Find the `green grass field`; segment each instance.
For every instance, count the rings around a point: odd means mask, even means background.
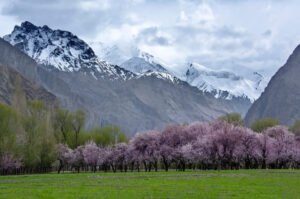
[[[194,171],[179,172],[173,171],[169,172],[145,173],[146,172],[136,173],[87,173],[77,174],[71,173],[59,174],[28,175],[18,176],[0,176],[0,198],[10,198],[14,199],[27,198],[77,198],[81,199],[94,198],[115,198],[119,199],[128,198],[164,198],[168,199],[179,198],[257,198],[268,198],[272,199],[279,198],[300,198],[300,171],[288,170],[241,170],[239,171]]]

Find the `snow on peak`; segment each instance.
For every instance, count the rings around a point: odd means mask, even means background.
[[[186,71],[184,75],[183,80],[187,81],[191,85],[196,87],[203,91],[213,93],[217,99],[218,98],[222,97],[226,99],[231,99],[234,97],[241,97],[245,98],[245,97],[249,98],[252,102],[259,97],[261,91],[261,87],[259,81],[262,81],[263,77],[261,75],[259,80],[258,75],[255,80],[247,79],[232,72],[227,71],[217,70],[211,69],[199,64],[195,63],[189,63]]]
[[[169,81],[176,84],[180,83],[181,81],[180,79],[168,73],[162,72],[153,71],[149,71],[142,74],[139,74],[136,78],[150,77],[154,77],[160,79]]]
[[[90,42],[90,44],[97,54],[99,58],[106,61],[111,64],[119,65],[123,68],[128,70],[136,74],[140,74],[144,73],[148,71],[154,71],[168,73],[168,72],[165,68],[163,63],[152,55],[139,49],[137,46],[130,44],[126,45],[122,44],[118,45],[117,44],[108,46],[101,42]]]
[[[123,79],[129,79],[137,75],[137,78],[148,76],[154,76],[157,78],[167,80],[175,83],[181,80],[186,82],[202,91],[211,93],[217,98],[231,99],[234,97],[239,97],[248,98],[252,101],[258,98],[260,94],[266,86],[266,82],[261,74],[254,72],[251,77],[245,78],[232,72],[220,70],[215,70],[196,63],[189,63],[184,75],[179,76],[174,74],[166,69],[165,64],[154,56],[141,50],[135,46],[130,44],[123,46],[118,45],[108,46],[100,42],[93,42],[89,44],[96,49],[98,57],[90,46],[71,32],[59,30],[53,30],[47,26],[40,27],[26,21],[21,24],[21,26],[16,26],[11,34],[5,36],[4,39],[26,53],[41,64],[50,65],[59,70],[69,72],[74,72],[78,71],[89,72],[96,79],[100,77],[108,76],[114,79],[122,78]]]
[[[265,87],[266,87],[268,82],[267,81],[263,75],[257,72],[253,72],[252,78],[255,83],[256,83],[255,85],[255,89],[260,93],[262,93]]]
[[[139,50],[136,46],[132,45],[116,45],[118,44],[112,45],[107,45],[101,42],[90,42],[89,45],[93,48],[97,55],[101,60],[104,60],[111,64],[116,65],[120,65],[131,58],[139,55]]]
[[[156,63],[157,61],[154,56],[146,52],[144,52],[140,50],[139,51],[138,57],[142,59],[151,64],[158,64]]]
[[[16,26],[11,34],[4,36],[4,39],[24,52],[41,64],[46,65],[50,65],[61,71],[70,72],[82,71],[89,72],[95,76],[107,76],[115,78],[126,78],[126,74],[131,74],[127,71],[99,60],[90,46],[71,32],[60,30],[53,30],[46,26],[39,27],[34,25],[31,23],[26,21],[21,24],[21,26]]]
[[[185,81],[191,85],[197,87],[199,90],[213,94],[217,98],[224,98],[229,100],[235,97],[247,98],[253,101],[258,98],[264,88],[263,77],[253,73],[251,77],[245,78],[234,73],[225,70],[221,71],[212,69],[196,63],[190,63],[184,74],[179,73],[174,71],[160,60],[152,55],[142,51],[134,45],[117,45],[107,46],[100,42],[95,42],[91,44],[96,50],[97,54],[103,59],[113,64],[119,64],[123,68],[134,73],[140,77],[145,76],[154,75],[160,78],[169,79],[179,78],[180,80]]]
[[[121,66],[122,67],[136,74],[142,74],[150,71],[157,72],[168,73],[168,71],[160,64],[155,62],[153,56],[147,53],[143,53],[141,52],[138,57],[133,57],[123,63]]]

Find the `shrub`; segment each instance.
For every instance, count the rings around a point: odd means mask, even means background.
[[[251,125],[251,129],[256,132],[259,132],[260,133],[271,127],[273,127],[279,125],[279,121],[275,119],[269,118],[265,118],[267,119],[261,119],[256,121]]]
[[[229,113],[225,115],[218,118],[219,121],[223,121],[234,125],[237,126],[243,126],[243,122],[244,124],[242,117],[239,113]]]

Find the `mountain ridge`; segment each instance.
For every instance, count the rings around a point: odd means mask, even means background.
[[[151,71],[167,73],[175,77],[187,82],[192,86],[197,87],[200,91],[209,92],[217,98],[221,98],[229,100],[239,97],[242,99],[253,101],[258,98],[261,93],[266,86],[266,82],[263,76],[257,72],[253,72],[249,78],[245,78],[230,71],[220,71],[209,68],[196,63],[189,63],[183,68],[185,68],[184,72],[177,72],[173,70],[160,60],[154,56],[141,50],[134,46],[120,47],[116,44],[111,47],[99,42],[95,42],[91,44],[98,51],[96,51],[102,59],[108,59],[110,63],[119,63],[120,66],[136,74],[142,74]],[[231,85],[224,88],[224,81],[226,81],[225,77],[221,78],[217,76],[230,74],[241,79],[239,84],[243,84],[243,88],[238,87],[235,81],[228,81],[231,79],[227,79],[227,83]],[[197,81],[193,81],[187,73],[191,70],[190,64],[192,64],[194,68],[194,72],[198,74]],[[201,66],[201,68],[197,70],[197,66]],[[214,80],[212,74],[213,72],[215,77]]]
[[[118,66],[109,64],[104,61],[100,61],[91,48],[82,40],[68,31],[57,30],[53,30],[46,26],[36,26],[26,20],[19,26],[15,26],[15,27],[11,34],[6,35],[2,38],[10,43],[24,52],[39,63],[48,66],[53,66],[52,70],[56,69],[67,72],[76,72],[81,71],[90,73],[97,78],[100,76],[115,79],[121,78],[126,79],[133,77],[134,75],[130,72]]]
[[[229,100],[235,97],[247,98],[252,102],[259,97],[261,91],[264,85],[260,85],[263,80],[263,76],[257,72],[252,75],[259,75],[260,79],[255,80],[257,81],[252,81],[236,74],[232,72],[223,70],[215,70],[211,69],[199,64],[195,63],[189,63],[186,71],[182,78],[190,84],[190,85],[195,86],[201,90],[215,94],[216,99],[217,98],[221,97]]]
[[[150,71],[138,75],[130,72],[131,78],[107,78],[103,76],[101,71],[96,75],[89,70],[67,71],[56,69],[43,63],[37,64],[29,57],[18,59],[17,55],[21,53],[12,53],[8,61],[17,62],[19,66],[18,70],[33,76],[31,79],[40,83],[57,97],[62,107],[72,110],[81,109],[86,112],[87,118],[87,128],[106,125],[117,125],[130,135],[140,131],[157,128],[161,128],[166,125],[172,123],[182,123],[198,121],[209,121],[229,112],[239,112],[244,115],[250,105],[249,101],[237,99],[228,100],[216,99],[213,95],[201,91],[169,73]],[[24,29],[20,35],[23,36],[20,43],[32,43],[36,38],[32,37],[32,31]],[[21,67],[20,61],[30,61],[36,66],[29,68]],[[20,48],[17,42],[14,42],[15,47],[14,51],[22,51],[27,54],[26,48]],[[61,33],[61,38],[57,38],[55,41],[65,38]],[[37,52],[41,49],[45,49],[37,45]],[[26,38],[33,39],[33,41],[27,41]],[[39,31],[44,29],[42,27],[38,27]],[[67,45],[63,42],[61,48]],[[11,41],[15,37],[11,37],[8,41]],[[111,68],[115,65],[107,64]],[[65,51],[69,56],[69,51]],[[67,43],[71,41],[64,41]]]
[[[265,90],[260,97],[256,100],[247,113],[245,119],[247,125],[251,125],[255,120],[265,118],[271,118],[278,119],[281,124],[290,125],[300,118],[300,109],[298,105],[300,104],[300,84],[298,80],[300,73],[300,45],[298,45],[293,52],[289,57],[286,62],[276,73],[271,79],[268,85]]]

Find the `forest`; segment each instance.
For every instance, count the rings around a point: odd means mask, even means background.
[[[119,143],[112,146],[104,147],[100,147],[92,141],[90,141],[74,149],[69,148],[67,145],[60,144],[58,150],[58,158],[61,163],[58,171],[64,170],[85,171],[91,171],[95,172],[99,170],[116,172],[137,171],[143,170],[147,172],[153,171],[175,169],[178,171],[184,171],[187,169],[197,170],[195,169],[207,170],[211,169],[215,170],[244,169],[276,169],[299,168],[300,158],[300,140],[284,126],[278,126],[270,127],[259,133],[245,127],[239,126],[223,121],[215,121],[210,123],[196,123],[185,125],[171,125],[167,127],[162,131],[150,131],[137,134],[127,143]]]

